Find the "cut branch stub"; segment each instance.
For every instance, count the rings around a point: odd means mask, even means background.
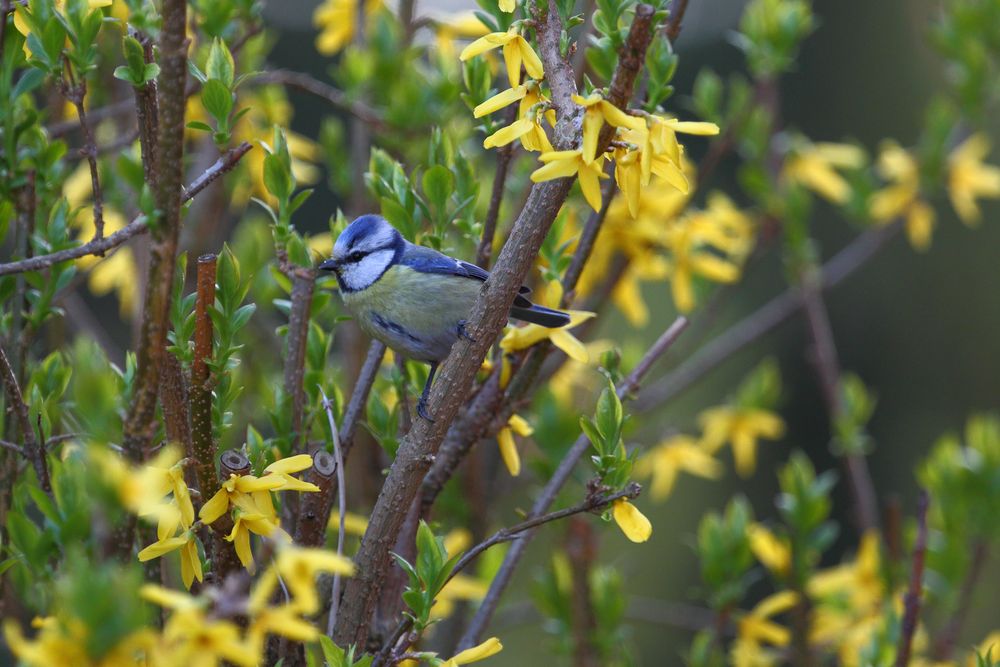
[[[321,490],[317,493],[301,494],[298,517],[295,532],[295,541],[298,545],[317,547],[322,546],[325,540],[326,524],[330,513],[336,468],[335,456],[321,449],[313,453],[313,466],[303,474],[303,480],[314,484]]]
[[[230,475],[234,474],[240,476],[249,474],[251,469],[250,462],[247,456],[241,451],[234,449],[229,449],[222,453],[220,457],[220,469],[224,479],[228,479]]]

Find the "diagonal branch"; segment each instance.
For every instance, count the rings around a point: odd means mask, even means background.
[[[459,644],[459,648],[468,648],[474,645],[487,628],[503,594],[534,533],[526,533],[523,538],[515,542],[508,551],[488,591]],[[618,385],[617,392],[619,398],[624,399],[637,392],[642,381],[653,365],[660,359],[679,337],[688,325],[687,317],[679,317],[650,348],[628,376]],[[532,507],[531,516],[535,517],[543,515],[555,501],[560,491],[569,478],[577,463],[591,447],[589,439],[582,433],[565,455]]]
[[[134,237],[149,231],[149,222],[145,215],[139,215],[123,228],[114,233],[99,240],[86,243],[76,247],[8,263],[0,264],[0,276],[32,271],[42,270],[54,264],[79,258],[90,255],[102,255],[109,250],[117,247]],[[235,168],[242,157],[252,148],[252,144],[244,142],[234,148],[229,150],[193,181],[183,192],[183,202],[189,201],[223,175]]]
[[[927,517],[929,502],[928,492],[924,491],[920,494],[917,513],[918,531],[914,547],[909,586],[904,598],[904,614],[896,659],[896,667],[907,667],[910,663],[910,658],[912,643],[919,618],[923,588],[923,575],[927,548],[928,530]]]
[[[291,87],[307,92],[324,100],[336,109],[352,115],[377,130],[385,129],[387,125],[379,111],[362,102],[352,99],[340,89],[317,79],[306,73],[284,70],[273,70],[252,75],[252,81],[263,84],[276,84]]]

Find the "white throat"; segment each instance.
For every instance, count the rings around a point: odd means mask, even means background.
[[[395,254],[395,250],[389,248],[373,252],[356,262],[344,265],[340,271],[340,277],[347,289],[354,291],[364,290],[376,282],[392,263]]]

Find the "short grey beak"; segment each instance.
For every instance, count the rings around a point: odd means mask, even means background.
[[[336,271],[340,265],[338,261],[333,258],[325,260],[319,264],[318,268],[322,270],[329,271]]]

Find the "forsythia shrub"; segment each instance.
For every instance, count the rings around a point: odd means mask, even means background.
[[[877,389],[841,367],[824,294],[901,235],[917,253],[933,252],[937,225],[984,223],[984,200],[1000,199],[1000,169],[990,157],[1000,72],[1000,0],[935,0],[930,40],[947,73],[916,136],[887,137],[871,145],[815,139],[782,118],[782,81],[800,62],[800,47],[821,24],[809,0],[749,0],[730,41],[744,56],[742,72],[726,78],[675,53],[689,3],[684,0],[478,0],[477,10],[447,15],[409,0],[321,0],[313,15],[318,76],[273,67],[276,30],[256,0],[0,0],[0,446],[0,658],[27,666],[208,665],[457,665],[502,660],[500,601],[533,537],[567,524],[521,601],[503,601],[550,642],[508,660],[541,664],[546,649],[577,665],[1000,665],[1000,629],[970,644],[965,621],[974,604],[998,607],[981,582],[1000,533],[1000,416],[972,411],[962,431],[941,436],[913,474],[922,494],[882,520],[888,501],[868,472]],[[435,380],[433,422],[413,410],[427,367],[362,339],[336,294],[337,281],[316,269],[350,219],[374,211],[412,241],[493,269],[462,338]],[[775,358],[756,359],[743,380],[698,406],[672,400],[690,384],[800,310],[806,324],[837,470],[788,445],[782,370]],[[640,650],[632,632],[638,590],[619,557],[599,557],[601,539],[669,566],[693,546],[701,581],[666,600],[661,622],[685,629],[683,644]],[[656,503],[678,503],[688,476],[716,486],[731,466],[740,481],[777,478],[774,507],[755,509],[739,487],[721,507],[703,507],[695,535],[670,535],[645,516]],[[768,254],[780,257],[789,290],[719,335],[709,329],[720,298],[743,293],[743,274]],[[504,315],[521,283],[534,290],[533,301],[570,314],[564,329],[507,323]],[[821,261],[817,210],[849,220],[853,239],[832,261]],[[315,136],[292,131],[291,88],[327,111]],[[696,353],[650,384],[646,374],[680,337]],[[675,73],[684,69],[694,84],[675,96]],[[774,472],[758,460],[783,460]]]

